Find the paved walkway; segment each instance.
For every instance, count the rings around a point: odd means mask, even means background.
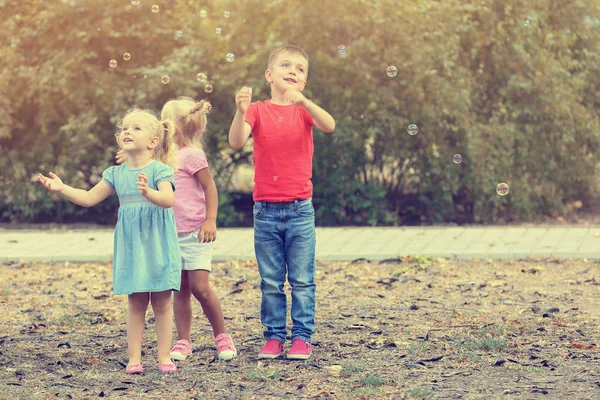
[[[411,255],[418,255],[438,257],[477,258],[521,258],[526,256],[569,258],[600,258],[600,226],[514,226],[508,227],[493,226],[489,227],[361,227],[317,228],[317,260],[350,260],[361,258],[379,260]],[[56,230],[0,230],[0,261],[68,261],[77,262],[108,261],[112,258],[113,238],[113,229],[75,230],[60,229]],[[232,259],[254,259],[253,234],[252,228],[230,228],[218,230],[218,239],[215,243],[213,261],[221,261]]]

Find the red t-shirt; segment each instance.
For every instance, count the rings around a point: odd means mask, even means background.
[[[253,156],[255,167],[253,197],[254,201],[283,202],[298,199],[305,200],[313,195],[312,179],[312,159],[314,148],[312,133],[313,119],[306,109],[298,105],[274,105],[270,101],[250,103],[246,116],[246,121],[252,128],[252,135],[254,142],[254,152]]]

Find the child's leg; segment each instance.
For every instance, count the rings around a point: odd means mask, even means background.
[[[182,270],[181,283],[180,291],[174,293],[173,307],[175,316],[175,323],[178,335],[178,339],[184,339],[191,343],[191,321],[192,317],[191,294],[189,283],[188,271]]]
[[[158,347],[158,358],[159,364],[171,364],[172,362],[170,356],[170,348],[172,337],[172,327],[171,294],[171,290],[151,293],[151,300],[152,306],[155,316],[155,323]]]
[[[286,296],[283,289],[286,276],[286,267],[284,255],[284,239],[278,228],[281,221],[280,209],[275,207],[271,208],[266,202],[256,202],[254,208],[254,243],[259,272],[261,277],[261,290],[262,294],[261,311],[261,322],[266,328],[264,336],[267,340],[274,339],[284,343],[286,338]]]
[[[129,359],[128,364],[129,365],[141,364],[141,351],[145,321],[146,310],[149,302],[149,293],[134,293],[129,295],[128,296],[128,307],[127,330],[128,352]]]
[[[210,286],[209,281],[209,276],[210,272],[206,270],[193,270],[191,271],[187,271],[189,279],[189,284],[191,291],[194,296],[200,303],[204,312],[208,319],[212,327],[213,331],[215,337],[222,333],[227,333],[225,326],[224,318],[221,306],[218,298]]]
[[[302,339],[310,343],[315,327],[315,261],[316,236],[314,214],[314,209],[310,200],[305,200],[296,204],[296,214],[290,217],[287,227],[285,239],[286,243],[286,260],[288,267],[288,280],[290,284],[292,297],[291,316],[293,324],[292,329],[292,339]]]

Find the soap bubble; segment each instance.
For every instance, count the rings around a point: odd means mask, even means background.
[[[531,23],[530,19],[526,18],[523,22],[524,27],[528,27]]]
[[[131,0],[131,4],[136,6],[140,4],[140,0]]]
[[[207,15],[207,11],[205,10],[201,10],[200,12],[200,16],[203,18],[205,18]]]
[[[154,5],[151,7],[151,11],[154,13],[158,13],[159,11],[159,7],[158,5]]]
[[[222,31],[223,30],[219,27],[218,26],[215,30],[215,31],[217,35],[221,35]]]
[[[112,69],[113,68],[117,67],[117,60],[113,59],[111,59],[109,63],[109,65]]]
[[[170,81],[170,79],[168,75],[163,75],[161,78],[161,82],[164,84],[168,84]]]
[[[224,17],[227,18],[231,17],[230,16],[230,12],[229,11],[225,11],[224,13]]]
[[[208,85],[205,85],[204,89],[206,93],[211,93],[213,90],[213,86],[210,84],[206,84]]]
[[[496,188],[496,191],[498,195],[503,196],[507,195],[509,192],[509,185],[505,183],[499,183]]]
[[[408,126],[407,131],[409,134],[409,135],[413,136],[417,134],[418,133],[418,129],[417,125],[413,124],[412,124]]]
[[[338,53],[341,54],[345,54],[346,52],[346,47],[345,45],[342,45],[338,46]]]
[[[462,156],[459,154],[455,154],[453,157],[453,162],[456,164],[460,164],[462,161]]]
[[[233,62],[235,58],[235,55],[232,53],[228,53],[226,56],[226,61],[229,62]]]
[[[390,77],[394,77],[397,75],[398,71],[396,67],[392,65],[389,65],[386,70],[386,74]]]
[[[203,73],[198,73],[197,76],[197,80],[202,83],[206,82],[207,80],[207,75]]]
[[[125,61],[129,61],[131,58],[131,54],[126,52],[126,53],[123,54],[123,58]]]
[[[179,39],[183,37],[183,31],[181,30],[177,30],[176,33],[176,38]]]

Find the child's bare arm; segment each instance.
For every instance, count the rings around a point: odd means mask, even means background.
[[[322,108],[316,104],[312,102],[306,102],[308,103],[305,108],[313,118],[316,127],[326,133],[332,133],[335,128],[335,121],[331,115],[326,111]]]
[[[321,107],[307,99],[300,90],[288,89],[285,93],[285,97],[291,102],[299,105],[305,108],[313,118],[316,127],[324,132],[329,133],[333,132],[335,128],[335,121],[331,115]]]
[[[218,210],[218,193],[216,185],[208,168],[204,168],[194,174],[205,192],[206,212],[205,221],[198,236],[201,241],[210,242],[216,240],[216,222]]]
[[[59,193],[72,202],[83,207],[91,207],[101,202],[114,192],[112,188],[102,180],[91,189],[88,191],[81,189],[77,189],[63,183],[61,179],[50,171],[49,178],[41,174],[38,174],[38,181],[41,183],[50,191]]]
[[[143,172],[138,175],[138,180],[136,184],[141,194],[152,203],[164,208],[169,208],[173,206],[174,200],[174,193],[172,185],[170,181],[162,181],[157,184],[158,191],[148,187],[148,176]]]
[[[229,142],[231,147],[235,149],[241,148],[245,143],[251,132],[251,126],[247,123],[245,121],[247,110],[251,100],[252,94],[252,89],[248,87],[243,87],[235,96],[237,110],[229,130]]]

